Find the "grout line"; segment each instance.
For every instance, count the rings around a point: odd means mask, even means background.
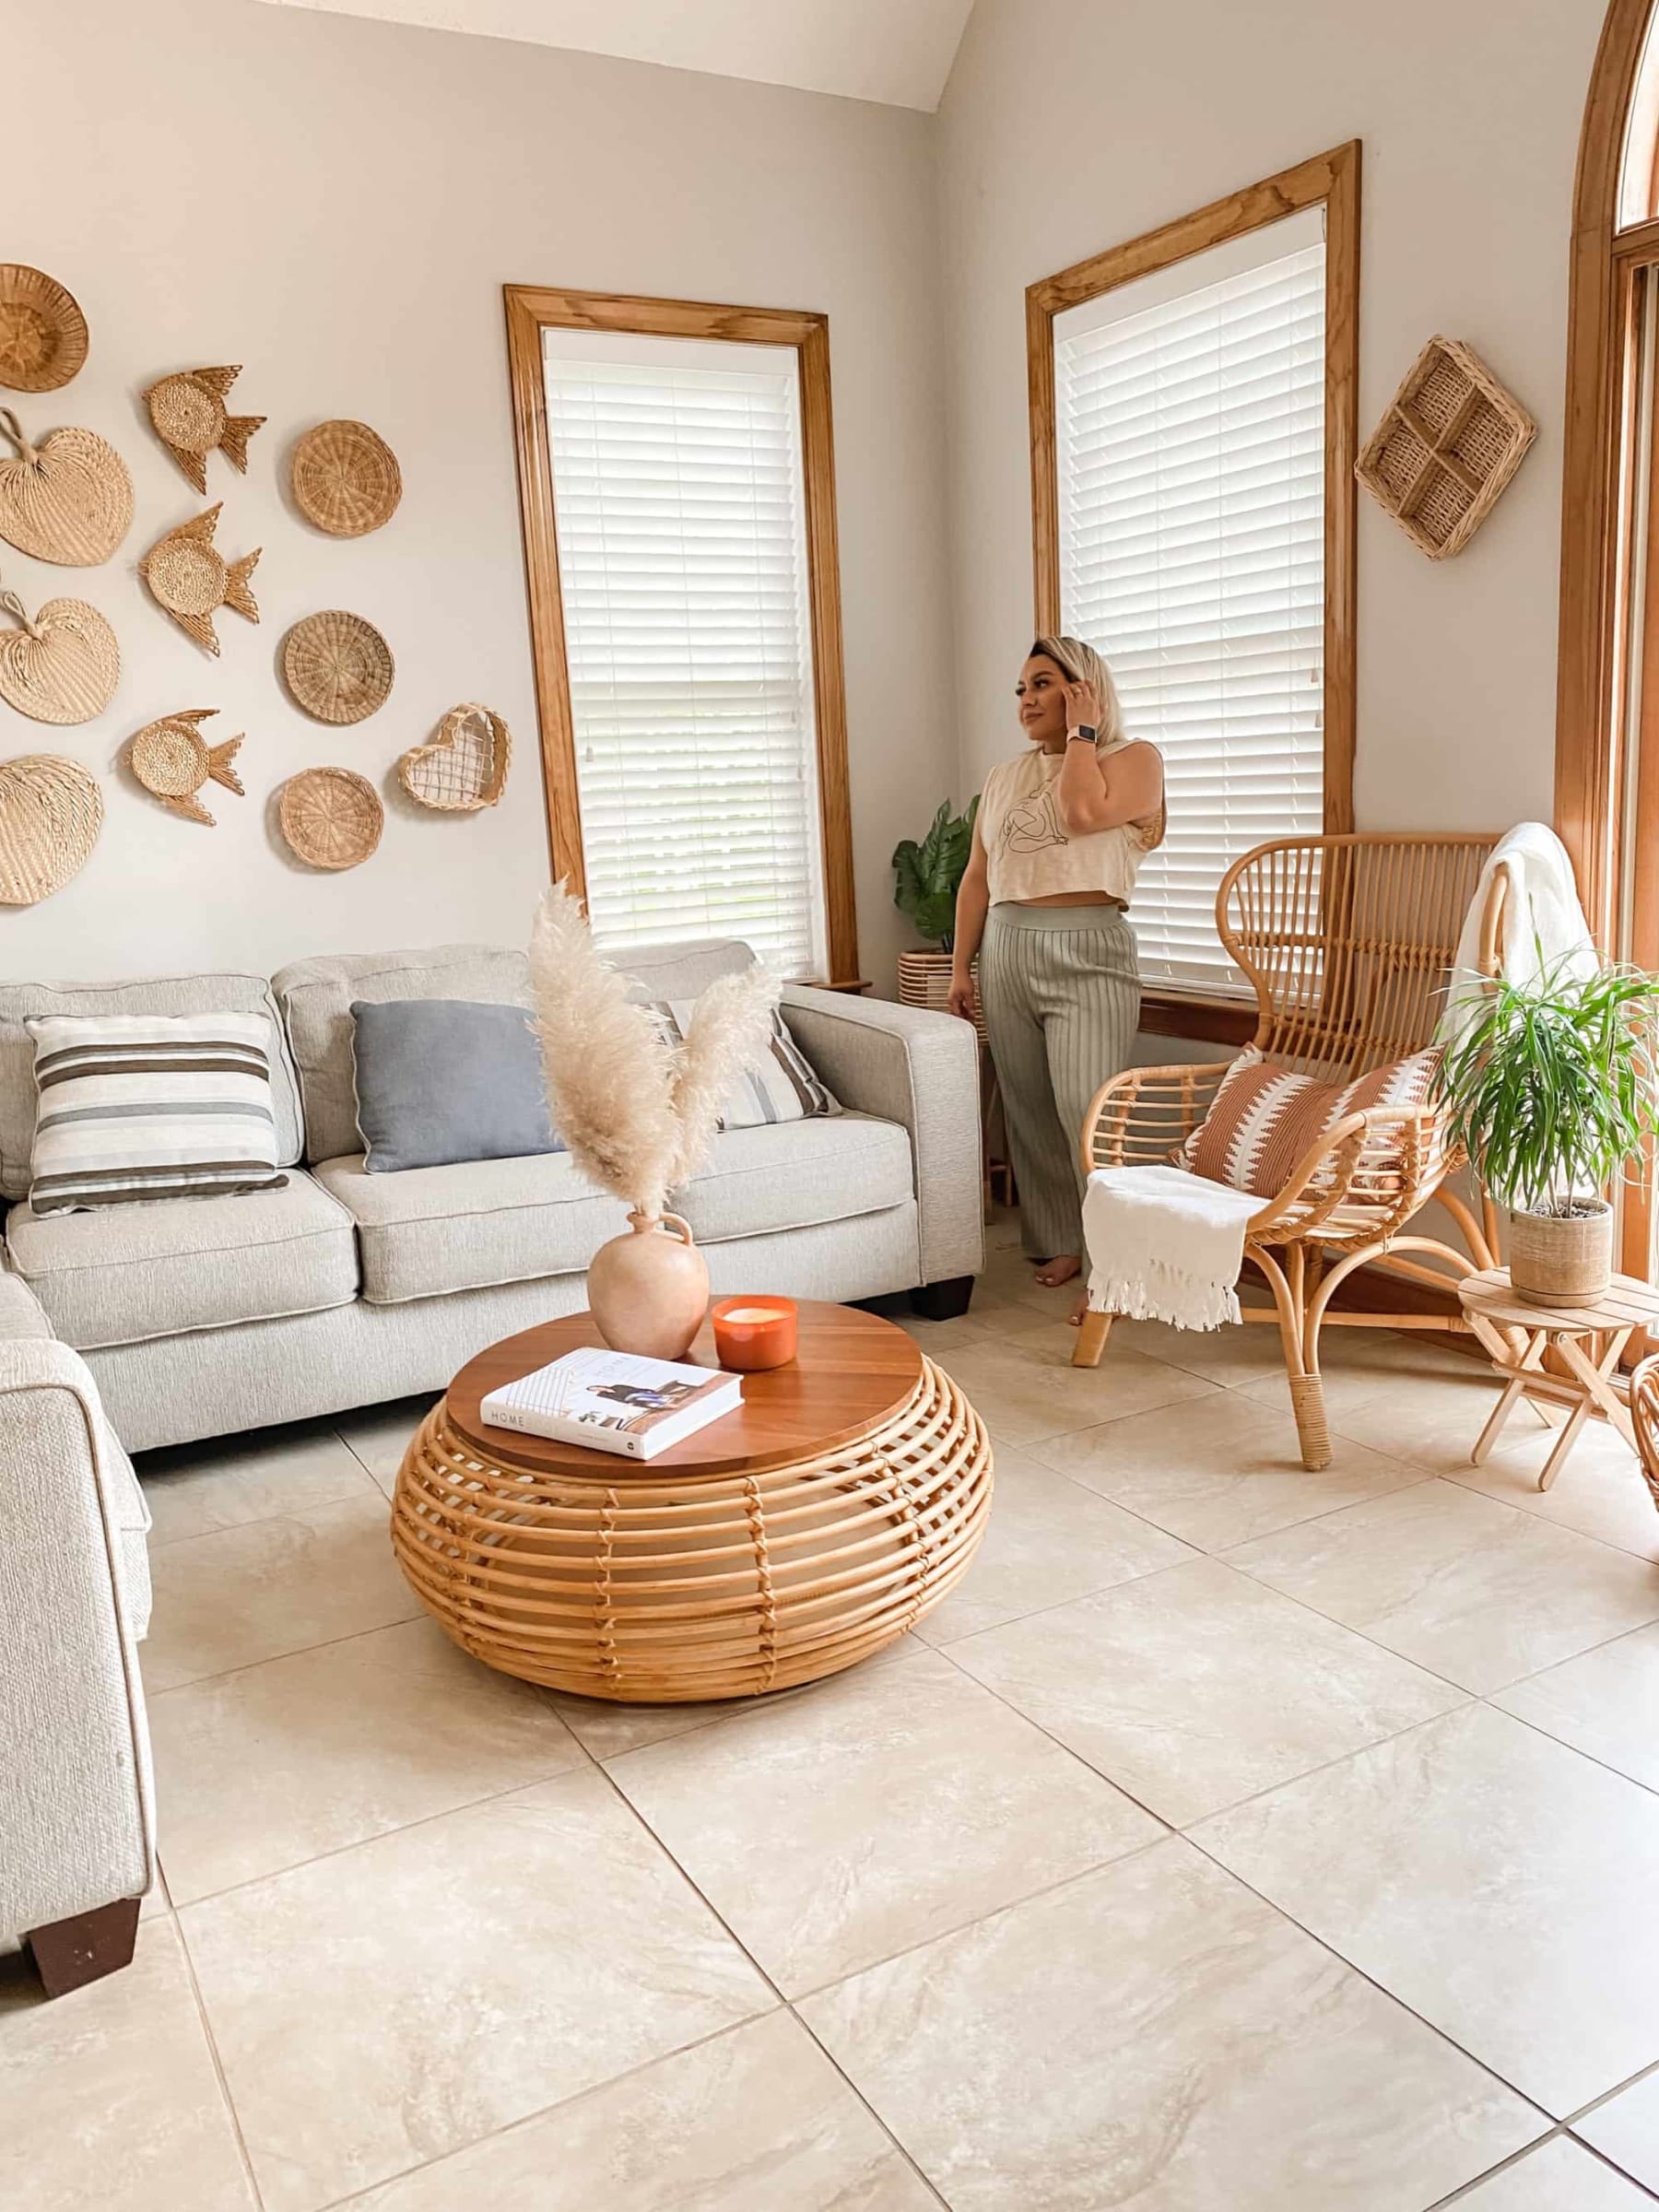
[[[253,2205],[263,2212],[265,2200],[256,2176],[239,2112],[229,2084],[228,2075],[215,2035],[186,1935],[175,1907],[171,1916],[213,2068],[246,2179]]]
[[[1570,2128],[1576,2128],[1580,2122],[1617,2097],[1659,2072],[1659,2060],[1641,2068],[1623,2081],[1570,2114],[1562,2124]]]
[[[199,1688],[279,1660],[300,1657],[310,1652],[332,1648],[387,1630],[407,1625],[414,1620],[429,1618],[417,1600],[416,1611],[370,1627],[360,1628],[295,1648],[270,1653],[259,1659],[244,1661],[234,1666],[163,1686],[144,1685],[147,1701],[156,1701],[178,1690]]]

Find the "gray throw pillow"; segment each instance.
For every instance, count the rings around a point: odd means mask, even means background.
[[[431,998],[377,1003],[354,1002],[357,1117],[369,1173],[531,1155],[565,1149],[550,1123],[539,1049],[524,1009],[513,1006]]]

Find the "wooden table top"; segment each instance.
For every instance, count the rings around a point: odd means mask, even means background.
[[[1586,1306],[1542,1306],[1523,1300],[1512,1290],[1508,1268],[1485,1270],[1462,1280],[1458,1293],[1465,1308],[1501,1325],[1547,1330],[1567,1335],[1646,1326],[1659,1321],[1659,1290],[1638,1278],[1615,1274],[1604,1297]]]
[[[782,1368],[743,1376],[743,1406],[649,1460],[640,1461],[489,1425],[480,1417],[481,1397],[572,1350],[605,1344],[591,1314],[585,1312],[532,1328],[489,1347],[460,1371],[445,1394],[450,1421],[484,1458],[546,1472],[627,1482],[673,1476],[717,1476],[755,1472],[841,1449],[874,1430],[903,1407],[922,1377],[923,1360],[918,1346],[903,1330],[877,1316],[841,1305],[799,1300],[797,1359]],[[717,1370],[712,1325],[706,1321],[686,1359]]]

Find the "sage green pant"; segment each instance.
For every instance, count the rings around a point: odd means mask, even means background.
[[[1128,1065],[1138,1022],[1140,985],[1134,934],[1122,909],[1103,906],[1037,907],[1003,903],[991,907],[979,956],[980,992],[1019,1194],[1023,1249],[1034,1258],[1082,1253],[1080,1134],[1088,1106],[1101,1083]]]

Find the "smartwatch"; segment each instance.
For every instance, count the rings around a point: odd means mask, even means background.
[[[1087,741],[1093,746],[1097,741],[1098,734],[1096,729],[1089,725],[1080,725],[1067,732],[1067,742]]]

